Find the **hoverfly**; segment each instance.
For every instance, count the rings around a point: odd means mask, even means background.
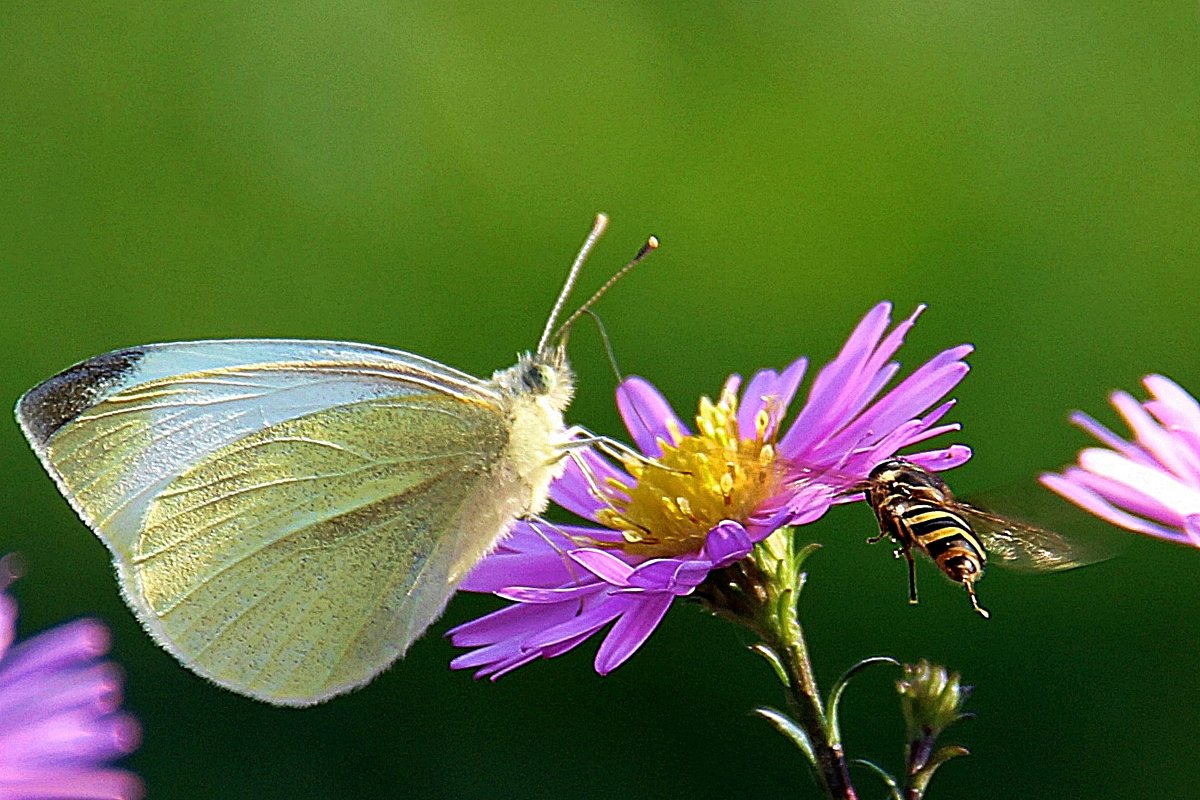
[[[895,554],[908,560],[909,603],[918,603],[913,549],[924,552],[947,577],[965,587],[974,610],[986,619],[990,613],[979,604],[975,584],[983,575],[988,560],[1012,569],[1029,572],[1054,572],[1079,567],[1102,559],[1085,554],[1080,546],[1053,532],[1004,517],[958,500],[944,481],[933,473],[903,458],[890,458],[878,464],[856,489],[865,493],[879,523],[880,533],[867,541],[875,543],[890,536],[899,546]]]

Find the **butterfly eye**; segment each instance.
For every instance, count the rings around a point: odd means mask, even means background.
[[[555,372],[550,366],[543,364],[531,364],[522,376],[522,381],[531,392],[539,394],[547,394],[555,384]]]

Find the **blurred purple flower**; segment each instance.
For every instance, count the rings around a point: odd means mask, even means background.
[[[119,712],[121,675],[113,664],[100,660],[109,648],[109,632],[98,620],[82,619],[62,625],[14,645],[17,604],[6,590],[14,575],[9,559],[0,559],[0,799],[11,800],[128,800],[143,796],[142,784],[135,774],[108,766],[108,762],[135,750],[141,734],[136,720]]]
[[[780,426],[807,367],[802,357],[780,373],[766,369],[755,374],[740,393],[741,377],[729,377],[717,403],[702,397],[693,434],[654,387],[640,377],[625,379],[617,390],[617,404],[635,445],[658,465],[627,456],[619,467],[592,452],[582,453],[589,475],[573,462],[551,488],[551,497],[561,506],[604,527],[519,524],[494,553],[478,565],[461,588],[496,594],[514,603],[448,632],[454,645],[473,649],[451,661],[452,669],[476,669],[476,677],[496,678],[538,658],[562,655],[613,622],[597,654],[594,668],[604,675],[628,659],[652,633],[676,597],[688,595],[714,570],[734,564],[777,528],[816,521],[834,503],[855,499],[854,488],[876,464],[899,450],[960,427],[956,424],[937,424],[954,402],[939,402],[967,373],[968,344],[943,351],[880,397],[900,367],[892,358],[924,307],[889,331],[891,306],[881,302],[859,323],[836,358],[820,371],[797,418],[780,437]],[[955,446],[905,456],[931,470],[956,467],[971,457],[968,447]]]
[[[1070,420],[1106,446],[1087,448],[1080,452],[1077,465],[1066,468],[1062,474],[1048,473],[1040,477],[1044,485],[1093,514],[1116,525],[1151,536],[1200,548],[1200,403],[1176,383],[1160,375],[1147,375],[1142,381],[1152,398],[1140,404],[1128,393],[1118,391],[1111,394],[1111,402],[1133,433],[1133,441],[1126,441],[1083,412],[1073,413]]]

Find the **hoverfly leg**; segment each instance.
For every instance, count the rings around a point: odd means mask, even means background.
[[[866,543],[870,544],[874,544],[885,539],[888,535],[887,533],[882,531],[877,535],[873,536],[866,539]]]
[[[916,582],[916,576],[915,561],[909,548],[905,547],[903,550],[903,557],[907,560],[909,589],[909,605],[915,605],[919,603]]]
[[[973,580],[968,580],[963,582],[966,589],[971,603],[974,610],[986,619],[990,617],[990,613],[979,604]]]

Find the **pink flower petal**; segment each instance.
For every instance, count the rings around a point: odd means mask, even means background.
[[[590,482],[584,475],[574,458],[568,458],[562,478],[551,484],[550,498],[560,506],[585,519],[594,520],[600,510],[609,507],[610,501],[596,497],[594,488],[606,493],[608,497],[621,497],[620,493],[610,485],[609,480],[613,479],[627,486],[634,485],[634,479],[591,450],[584,450],[578,454],[587,466],[591,476]]]
[[[687,428],[677,416],[669,404],[653,385],[639,377],[634,376],[625,379],[617,389],[617,400],[618,408],[631,436],[641,451],[649,456],[656,457],[662,454],[659,438],[672,444],[676,441],[674,431],[686,432]]]
[[[648,594],[639,596],[638,601],[618,619],[600,647],[595,658],[595,670],[602,675],[606,675],[626,661],[646,640],[655,629],[669,608],[673,598],[670,594]]]
[[[628,586],[628,580],[634,569],[625,562],[608,552],[590,548],[582,548],[569,552],[570,557],[577,563],[597,577],[614,586]]]

